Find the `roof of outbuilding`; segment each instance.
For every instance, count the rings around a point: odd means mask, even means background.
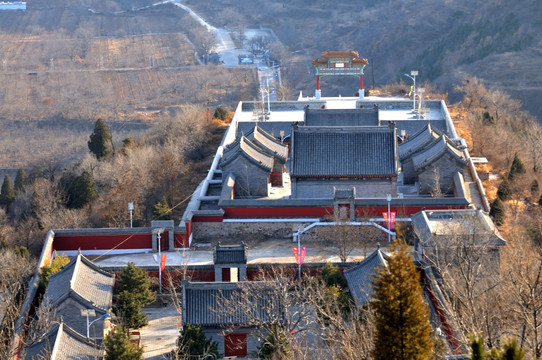
[[[218,242],[215,246],[213,255],[214,259],[214,264],[247,264],[247,252],[245,243],[238,245],[222,245]]]
[[[288,154],[288,147],[277,140],[271,135],[264,131],[257,123],[252,130],[244,135],[255,144],[261,148],[267,151],[269,155],[276,156],[280,158],[284,161],[286,161]]]
[[[441,135],[438,139],[427,145],[424,150],[419,152],[412,157],[413,161],[414,168],[418,170],[425,167],[429,165],[435,161],[439,158],[445,153],[451,154],[453,158],[464,165],[467,165],[467,162],[463,153],[446,135]]]
[[[108,273],[92,263],[92,262],[80,254],[58,272],[50,276],[49,282],[43,300],[52,303],[56,303],[65,297],[71,291],[75,292],[81,297],[98,308],[108,312],[112,304],[112,299],[114,280],[114,275]]]
[[[54,359],[59,360],[100,360],[104,358],[104,350],[103,346],[88,340],[65,324],[61,323],[55,325],[52,330],[47,333],[38,341],[31,345],[27,351],[25,359],[29,360]],[[56,355],[54,358],[51,356],[54,352]]]
[[[412,224],[415,232],[424,246],[433,246],[437,245],[436,241],[442,241],[451,240],[467,236],[472,237],[474,234],[476,237],[475,241],[481,244],[485,242],[489,245],[494,246],[503,246],[507,244],[488,215],[484,212],[478,209],[457,209],[455,210],[438,210],[422,211],[412,215]]]
[[[408,157],[414,154],[423,149],[426,145],[439,138],[441,134],[433,129],[429,123],[426,126],[403,143],[398,145],[399,157],[401,161]]]
[[[271,136],[276,138],[280,138],[281,131],[283,131],[285,137],[291,135],[293,122],[285,121],[271,121],[263,122],[252,121],[248,122],[237,122],[236,137],[238,138],[244,134],[248,134],[256,125],[261,129]]]
[[[227,147],[224,151],[221,162],[221,167],[225,167],[231,162],[239,156],[243,156],[255,164],[265,169],[270,170],[273,168],[274,160],[273,156],[268,153],[268,152],[252,142],[246,137],[243,135],[227,146]]]
[[[250,281],[250,287],[254,289],[259,288],[253,293],[257,294],[257,298],[243,293],[241,287],[248,283],[244,282],[191,282],[186,279],[183,283],[183,322],[185,324],[196,324],[209,327],[226,326],[248,326],[252,325],[254,321],[266,321],[271,316],[275,316],[280,317],[282,313],[271,288],[268,282]],[[219,310],[222,302],[222,298],[233,300],[238,303],[245,302],[249,303],[254,310],[251,314],[247,314],[247,306],[232,307],[227,310],[227,312]],[[274,311],[278,312],[275,314],[270,314]]]
[[[305,126],[379,126],[378,109],[311,109],[305,108]]]
[[[389,257],[379,249],[377,249],[357,265],[343,272],[351,293],[357,306],[361,307],[368,302],[371,298],[373,290],[372,287],[372,282],[377,269],[381,266],[387,266],[387,264]]]
[[[396,148],[395,129],[386,127],[299,127],[294,133],[292,154],[293,166],[290,176],[299,177],[381,177],[396,176],[397,172],[396,159]]]

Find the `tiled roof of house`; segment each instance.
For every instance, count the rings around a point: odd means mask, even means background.
[[[388,256],[379,249],[377,249],[357,265],[343,272],[347,282],[351,293],[357,306],[361,307],[367,303],[371,298],[373,290],[372,289],[372,283],[374,274],[376,274],[376,270],[381,266],[387,266]]]
[[[252,121],[250,122],[238,122],[237,125],[236,137],[240,137],[244,134],[248,134],[256,125],[263,130],[268,134],[278,139],[281,135],[281,131],[283,131],[285,136],[291,135],[292,129],[292,122],[284,121],[274,121],[260,122]]]
[[[58,360],[102,360],[104,357],[104,349],[102,345],[90,341],[63,323],[54,326],[52,330],[46,334],[38,341],[31,345],[26,354],[25,360],[41,360],[45,359]]]
[[[387,127],[346,127],[342,128],[330,127],[300,127],[294,131],[292,154],[293,166],[290,176],[299,177],[380,177],[393,176],[397,175],[396,156],[396,147],[395,130]]]
[[[427,145],[438,138],[441,134],[432,128],[430,124],[427,124],[426,126],[403,143],[398,145],[399,156],[400,160],[402,160],[420,151]]]
[[[423,151],[419,152],[412,157],[413,161],[414,168],[418,170],[425,167],[429,165],[439,158],[445,153],[448,153],[459,162],[466,166],[467,162],[463,153],[460,149],[458,149],[454,143],[445,135],[441,135],[438,139],[427,145]]]
[[[242,292],[241,287],[246,285],[246,282],[191,282],[186,279],[183,283],[183,324],[197,324],[209,327],[230,326],[234,325],[239,326],[248,326],[253,325],[254,320],[265,321],[271,316],[279,318],[283,315],[278,304],[268,283],[254,281],[250,282],[250,287],[255,295],[251,297]],[[223,298],[233,300],[237,303],[247,302],[238,307],[233,306],[227,309],[222,309],[219,311]],[[252,308],[254,312],[247,314],[247,308]]]
[[[252,130],[245,134],[248,139],[261,148],[265,150],[271,155],[278,157],[284,162],[286,161],[288,154],[288,146],[281,143],[274,137],[264,131],[261,127],[256,124]]]
[[[58,272],[50,276],[49,282],[43,300],[52,303],[56,303],[64,297],[71,291],[76,293],[82,298],[93,304],[98,308],[108,312],[112,303],[112,297],[114,281],[114,275],[108,273],[104,271],[80,254]]]
[[[246,246],[245,242],[240,245],[221,245],[219,242],[214,249],[214,264],[241,264],[239,263],[247,264],[247,253]]]
[[[305,109],[305,126],[379,126],[378,109]]]
[[[231,162],[239,156],[243,156],[257,165],[265,169],[270,170],[273,168],[274,160],[273,156],[263,149],[251,141],[243,135],[230,144],[224,151],[221,162],[221,167],[225,167]]]

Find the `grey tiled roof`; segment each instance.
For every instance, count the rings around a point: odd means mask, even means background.
[[[294,133],[292,154],[293,162],[292,176],[302,177],[373,176],[393,176],[397,175],[396,158],[396,142],[394,129],[386,127],[360,127],[346,128],[324,127],[299,127]]]
[[[326,109],[322,110],[316,109],[305,109],[305,126],[379,126],[378,109]]]
[[[54,360],[102,360],[104,357],[104,351],[103,346],[90,341],[66,325],[62,323],[54,326],[53,329],[38,341],[31,345],[26,354],[25,360],[34,360],[53,359],[51,355],[54,350],[56,354]]]
[[[440,133],[436,132],[428,123],[422,130],[415,134],[409,137],[408,140],[403,143],[398,145],[399,156],[400,160],[402,160],[415,153],[419,151],[425,146],[439,137]]]
[[[434,141],[430,144],[426,146],[425,150],[418,153],[412,157],[414,166],[416,170],[423,168],[430,164],[439,158],[446,152],[452,155],[456,160],[460,162],[464,165],[468,165],[462,151],[457,148],[453,143],[446,135],[441,135],[438,139]]]
[[[246,285],[246,282],[190,282],[185,280],[183,283],[183,324],[197,324],[209,327],[232,326],[250,326],[254,324],[255,318],[259,322],[268,320],[270,315],[277,319],[282,316],[282,312],[269,286],[266,282],[260,282],[254,281],[250,282],[251,289],[257,287],[256,298],[251,298],[242,292],[240,287]],[[246,302],[238,307],[234,307],[230,308],[226,311],[219,311],[222,298],[230,299],[240,304]],[[254,312],[251,314],[247,314],[247,308],[251,308]]]
[[[247,261],[246,244],[236,245],[222,245],[221,246],[219,242],[214,249],[214,264],[238,264],[242,263],[246,265]]]
[[[239,138],[241,135],[249,133],[253,129],[256,124],[263,130],[270,135],[278,139],[280,138],[280,132],[283,131],[285,136],[291,135],[292,129],[292,122],[280,121],[275,121],[259,122],[253,121],[255,122],[238,122],[237,125],[236,137]]]
[[[446,124],[446,120],[399,120],[394,122],[397,129],[397,133],[400,134],[402,129],[406,131],[407,136],[411,136],[417,133],[424,128],[427,124],[431,124],[431,127],[435,130],[445,133],[447,129]],[[391,121],[387,121],[383,120],[385,121],[381,121],[381,127],[386,125]]]
[[[372,286],[373,277],[380,265],[387,266],[388,256],[379,249],[377,249],[357,265],[343,272],[347,282],[351,293],[357,306],[360,307],[366,304],[371,299],[373,291]]]
[[[262,168],[269,170],[273,169],[274,160],[273,156],[269,155],[266,151],[252,142],[243,135],[228,146],[224,151],[221,162],[221,167],[224,167],[239,156],[243,156]]]
[[[262,129],[256,124],[254,128],[249,132],[245,136],[254,143],[265,150],[271,155],[281,158],[284,163],[287,159],[288,153],[288,146],[283,144],[274,137],[269,134]]]
[[[114,281],[114,275],[108,273],[104,271],[80,254],[75,258],[60,271],[51,276],[43,300],[53,303],[57,303],[61,298],[65,297],[68,292],[72,291],[78,294],[82,298],[93,304],[98,308],[108,312],[112,304],[112,297]]]

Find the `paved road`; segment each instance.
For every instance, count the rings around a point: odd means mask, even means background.
[[[144,359],[158,360],[167,359],[166,355],[176,347],[176,341],[179,335],[181,319],[175,308],[171,307],[157,308],[149,308],[142,309],[147,315],[149,322],[150,323],[141,330],[141,343],[144,347]]]

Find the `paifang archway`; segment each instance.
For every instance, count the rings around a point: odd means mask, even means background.
[[[364,88],[363,81],[364,69],[368,62],[366,58],[359,58],[358,52],[352,50],[346,51],[328,51],[330,50],[321,53],[321,59],[315,59],[311,62],[315,69],[316,79],[316,87],[315,98],[321,99],[320,76],[335,76],[339,75],[344,76],[360,76],[359,98],[364,98]]]

